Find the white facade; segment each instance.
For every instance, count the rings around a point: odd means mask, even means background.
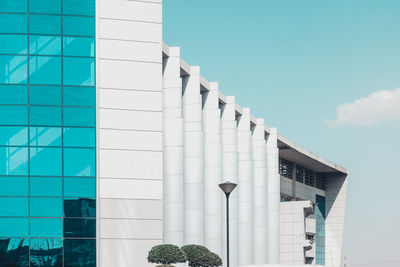
[[[164,243],[172,243],[180,246],[191,243],[204,245],[225,259],[226,250],[225,217],[225,197],[218,187],[219,183],[227,180],[237,183],[238,187],[230,196],[230,256],[231,267],[258,264],[279,264],[282,259],[282,253],[286,253],[282,233],[286,231],[282,219],[287,210],[280,201],[282,195],[315,203],[315,194],[326,197],[325,246],[325,264],[332,266],[340,266],[343,235],[344,216],[347,188],[347,170],[308,152],[277,133],[277,129],[266,126],[263,119],[252,116],[249,109],[239,106],[240,99],[222,94],[216,82],[209,82],[201,75],[199,67],[189,66],[180,56],[180,49],[162,44],[162,0],[97,0],[96,34],[97,90],[97,178],[98,265],[103,267],[116,266],[154,266],[147,263],[147,253],[153,245]],[[317,189],[279,175],[279,161],[280,157],[319,173],[327,173],[326,190]]]

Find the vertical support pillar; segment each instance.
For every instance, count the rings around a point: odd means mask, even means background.
[[[169,57],[163,60],[164,65],[163,80],[163,111],[164,115],[163,126],[164,131],[163,148],[164,173],[163,194],[163,212],[164,216],[163,227],[163,242],[173,244],[180,246],[184,245],[184,199],[183,150],[183,129],[182,106],[182,80],[180,76],[180,47],[169,47]]]
[[[183,77],[183,107],[184,129],[184,184],[185,188],[184,192],[185,234],[185,244],[195,244],[204,245],[204,157],[202,115],[202,98],[200,90],[200,67],[194,66],[190,68],[190,76]]]
[[[204,185],[205,191],[204,196],[205,234],[205,246],[218,255],[222,257],[223,253],[222,235],[223,223],[222,212],[224,203],[223,201],[224,197],[218,185],[222,182],[222,154],[221,139],[220,116],[221,112],[219,108],[218,87],[218,83],[214,82],[210,82],[210,91],[203,93],[203,118],[204,140],[204,165],[205,170],[204,177]]]
[[[238,151],[238,167],[239,181],[238,185],[239,195],[239,265],[253,264],[253,180],[252,147],[250,116],[250,108],[243,108],[243,112],[238,121],[237,135]]]
[[[297,167],[296,163],[293,163],[292,172],[292,196],[295,200],[296,198],[296,179]]]
[[[268,191],[268,208],[267,212],[268,220],[268,264],[279,264],[280,260],[280,186],[279,163],[279,151],[277,145],[277,129],[272,127],[270,133],[268,136],[266,142],[266,151],[267,173],[268,185],[267,184]]]
[[[267,246],[268,242],[267,235],[267,183],[266,160],[265,132],[264,131],[264,119],[257,119],[253,130],[252,141],[253,165],[253,264],[267,264],[267,252],[268,248]]]
[[[223,170],[223,180],[238,183],[238,170],[237,139],[237,124],[235,118],[235,96],[227,96],[225,106],[224,104],[221,119],[221,132],[222,148]],[[238,248],[238,201],[239,189],[232,192],[230,199],[230,210],[229,214],[230,218],[230,236],[229,234],[230,242],[230,259],[231,267],[235,267],[238,266],[239,253]],[[226,234],[224,234],[224,243],[226,243]],[[224,245],[224,256],[226,253],[226,248]],[[227,218],[225,213],[224,220]],[[226,231],[224,227],[224,233]]]

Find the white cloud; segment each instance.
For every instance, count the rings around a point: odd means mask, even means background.
[[[373,126],[383,121],[395,120],[400,119],[400,88],[391,91],[387,90],[376,91],[370,94],[368,97],[364,97],[356,100],[352,103],[347,103],[339,105],[336,109],[336,119],[326,119],[326,122],[329,126],[334,127],[344,125],[369,126]]]

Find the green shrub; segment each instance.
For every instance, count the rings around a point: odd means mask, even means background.
[[[164,244],[162,245],[158,245],[153,247],[150,251],[147,258],[148,262],[152,263],[163,264],[162,266],[173,266],[169,264],[182,263],[187,262],[187,258],[185,252],[177,246],[169,244]]]
[[[182,247],[182,249],[186,254],[189,262],[189,266],[192,267],[215,267],[220,266],[222,265],[222,261],[220,257],[214,253],[213,253],[206,248],[206,247],[198,245],[187,245]]]

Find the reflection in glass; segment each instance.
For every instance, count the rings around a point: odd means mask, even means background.
[[[64,178],[64,196],[67,197],[91,197],[95,198],[96,190],[96,183],[95,178]]]
[[[32,13],[37,13],[56,14],[60,14],[61,10],[61,0],[29,0],[29,12]]]
[[[64,113],[63,111],[64,119],[64,126],[74,126],[91,127],[95,127],[95,108],[86,108],[68,107],[64,107]]]
[[[28,237],[29,235],[29,219],[27,218],[0,218],[0,238],[3,237]]]
[[[28,145],[27,144],[28,138],[28,127],[22,126],[0,126],[0,145],[24,146]]]
[[[95,87],[76,87],[64,86],[63,97],[63,101],[65,106],[95,106],[96,96],[95,91]]]
[[[30,233],[31,237],[62,237],[63,227],[62,223],[62,219],[52,218],[31,218],[30,223]]]
[[[57,197],[61,197],[62,195],[62,178],[60,177],[30,177],[30,195],[33,196]]]
[[[30,216],[33,217],[62,217],[62,199],[60,198],[31,198],[30,201]]]
[[[0,177],[0,196],[28,196],[28,187],[29,189],[28,181],[28,177]]]
[[[31,239],[30,244],[30,261],[31,267],[62,267],[62,249],[63,243],[62,239]]]
[[[25,35],[13,35],[10,34],[6,35],[0,35],[0,53],[3,54],[26,54],[27,52],[27,48],[26,50],[27,44],[27,36]]]
[[[27,33],[27,15],[25,14],[0,14],[0,33]]]
[[[7,84],[27,84],[27,74],[28,70],[27,65],[27,56],[0,55],[0,83]],[[1,21],[0,24],[1,26]]]
[[[62,149],[60,148],[35,147],[30,147],[30,175],[35,175],[39,176],[43,175],[46,176],[62,176]]]
[[[64,146],[67,147],[95,147],[95,129],[93,128],[64,128],[63,131],[64,136],[63,137]]]
[[[25,85],[0,85],[0,104],[27,104],[27,86]]]
[[[87,17],[67,16],[63,16],[63,33],[64,35],[75,36],[85,36],[94,37],[95,33],[95,21],[94,17]]]
[[[15,198],[11,197],[0,197],[0,217],[28,216],[28,198],[16,197]]]
[[[28,256],[29,258],[29,240],[20,238],[0,238],[0,260],[1,266],[8,267],[28,267],[29,265]]]
[[[29,38],[30,45],[29,46],[29,52],[32,56],[32,54],[43,55],[61,55],[61,37],[49,36],[41,36],[31,35]]]
[[[28,148],[18,147],[0,147],[0,175],[28,175]]]
[[[59,127],[30,127],[30,145],[33,146],[61,146],[62,141],[61,138],[61,130],[63,130]]]
[[[64,148],[64,176],[95,176],[95,149],[73,148]]]
[[[95,69],[94,58],[74,58],[64,57],[63,66],[63,71],[64,79],[63,81],[64,85],[68,85],[95,86],[95,74],[94,76]]]
[[[91,238],[89,237],[95,238],[96,236],[96,226],[95,219],[82,219],[64,218],[64,237],[84,237]]]
[[[96,240],[92,239],[90,240],[80,239],[76,240],[72,239],[64,239],[64,267],[96,267]]]
[[[57,126],[61,126],[61,107],[53,107],[35,106],[31,106],[30,109],[30,125]]]
[[[61,18],[60,16],[48,15],[30,15],[29,18],[29,33],[34,34],[48,34],[57,35],[61,34]]]
[[[33,56],[29,57],[29,76],[31,84],[40,84],[57,85],[61,84],[61,57]]]
[[[96,217],[96,201],[93,197],[93,199],[87,198],[71,198],[69,199],[64,199],[64,213],[65,217]]]
[[[95,49],[94,51],[95,43],[94,38],[84,37],[64,37],[63,40],[63,52],[65,56],[81,56],[94,57]]]

